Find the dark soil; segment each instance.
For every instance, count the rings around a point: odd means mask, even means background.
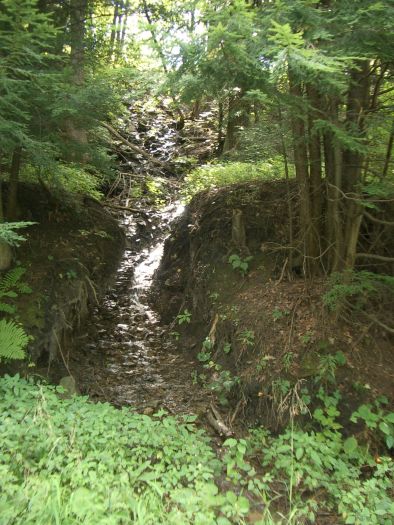
[[[375,315],[382,315],[385,322],[391,320],[394,306],[392,297],[382,297],[365,309],[346,318],[328,311],[323,302],[323,296],[329,284],[324,277],[307,282],[300,274],[302,269],[294,262],[290,270],[285,249],[289,242],[288,213],[286,202],[286,184],[281,182],[236,185],[199,194],[192,202],[167,241],[161,267],[156,275],[156,302],[164,320],[181,333],[179,346],[196,356],[208,336],[214,343],[212,358],[240,380],[240,388],[234,387],[228,397],[229,405],[223,407],[227,420],[238,426],[262,423],[276,430],[287,423],[291,407],[282,388],[285,381],[299,393],[307,386],[311,394],[316,388],[316,377],[321,374],[321,382],[329,389],[338,388],[343,395],[342,416],[347,421],[351,412],[363,402],[385,394],[391,405],[394,400],[394,385],[393,336],[375,323],[368,322],[365,315],[371,308]],[[246,238],[244,246],[237,246],[234,240],[234,209],[241,212]],[[342,352],[347,360],[345,366],[337,366],[334,383],[323,365],[338,352]],[[250,255],[249,270],[245,278],[227,262],[231,254],[237,254],[243,259]],[[187,308],[192,314],[190,324],[176,325],[174,318]],[[208,371],[209,381],[215,381],[215,372]],[[289,187],[295,201],[294,189]],[[366,243],[366,234],[361,241]]]
[[[31,294],[20,295],[16,301],[18,317],[28,333],[33,339],[29,346],[30,361],[37,364],[36,373],[51,376],[51,369],[56,376],[68,374],[65,364],[67,353],[74,335],[87,315],[89,309],[97,300],[106,288],[118,264],[124,245],[124,235],[117,223],[106,211],[99,202],[89,198],[67,195],[60,197],[50,195],[38,185],[21,185],[19,192],[19,201],[21,212],[21,219],[37,222],[37,225],[25,229],[27,241],[15,250],[15,260],[27,270],[24,279],[33,290]],[[10,371],[21,370],[20,362],[2,368]],[[25,362],[22,367],[29,366]]]

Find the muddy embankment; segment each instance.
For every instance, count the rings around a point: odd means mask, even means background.
[[[2,366],[2,372],[27,371],[48,377],[55,381],[68,374],[67,365],[67,356],[74,338],[92,306],[97,302],[113,276],[124,248],[125,239],[121,228],[100,203],[92,199],[65,195],[61,199],[50,195],[38,185],[22,185],[19,192],[20,215],[22,220],[33,221],[37,224],[25,230],[26,241],[15,251],[14,258],[17,263],[26,269],[23,279],[32,288],[32,293],[19,295],[16,301],[17,317],[32,338],[28,350],[29,360],[22,363],[15,362]],[[31,368],[33,362],[36,366]]]
[[[206,360],[198,366],[195,378],[212,397],[223,401],[223,414],[227,414],[227,422],[263,423],[277,429],[287,422],[290,413],[321,384],[334,384],[342,392],[346,407],[342,407],[344,415],[369,398],[383,393],[393,402],[394,367],[392,358],[393,336],[376,324],[365,322],[362,312],[346,322],[329,312],[323,302],[323,296],[327,289],[327,279],[303,280],[296,260],[290,270],[285,248],[289,243],[289,218],[285,181],[236,185],[206,192],[196,196],[178,221],[166,243],[162,263],[156,275],[154,302],[163,319],[177,335],[179,350]],[[386,316],[393,308],[392,298],[388,297],[371,307]],[[231,255],[236,255],[248,265],[244,273],[228,262]],[[364,225],[361,239],[375,238],[374,225]],[[186,311],[191,313],[190,322],[181,322],[175,318]],[[380,232],[380,240],[390,245],[389,231]],[[294,214],[297,200],[295,188],[291,187]]]

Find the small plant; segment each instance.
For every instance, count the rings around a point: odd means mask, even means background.
[[[21,280],[27,269],[19,266],[9,271],[0,279],[0,312],[12,314],[16,312],[15,306],[3,301],[17,298],[19,294],[29,294],[33,291],[26,283]]]
[[[249,269],[249,262],[254,258],[251,256],[249,256],[243,259],[238,255],[234,254],[229,257],[228,261],[231,266],[232,266],[233,270],[238,271],[243,277],[248,273]]]
[[[171,331],[170,334],[170,336],[174,338],[177,342],[178,341],[180,337],[180,333],[177,331]]]
[[[239,341],[243,344],[250,347],[254,345],[255,343],[255,336],[254,331],[247,329],[246,329],[241,332],[240,333],[238,337]]]
[[[295,354],[294,353],[294,352],[289,351],[284,354],[282,360],[284,369],[287,373],[289,371],[294,361]]]
[[[306,345],[312,341],[314,334],[314,332],[310,330],[309,329],[306,333],[300,336],[300,341],[305,345]]]
[[[363,421],[368,429],[373,430],[378,430],[388,449],[394,448],[394,412],[389,412],[382,408],[382,404],[387,404],[388,400],[384,397],[380,397],[375,401],[374,405],[370,404],[365,404],[360,406],[357,411],[354,412],[351,417],[351,421],[355,423],[359,420]]]
[[[214,361],[211,361],[205,365],[205,368],[210,369],[213,373],[210,381],[206,385],[208,390],[216,394],[218,400],[221,405],[227,405],[228,401],[227,397],[234,386],[239,383],[239,379],[237,376],[233,376],[230,371],[224,370],[222,366]]]
[[[284,317],[289,315],[291,311],[287,310],[282,310],[278,308],[275,308],[272,313],[272,316],[275,322],[276,321],[281,319]]]
[[[213,292],[209,293],[209,298],[214,302],[216,302],[219,298],[219,293],[217,292]]]
[[[335,383],[336,379],[336,371],[339,366],[344,366],[346,363],[346,358],[343,352],[339,351],[334,354],[327,354],[319,356],[319,360],[318,369],[316,377],[316,382],[326,382]]]
[[[206,362],[210,360],[211,358],[211,352],[213,348],[211,340],[207,337],[203,342],[202,346],[202,350],[197,354],[197,359],[201,362]]]
[[[71,270],[67,270],[65,275],[68,280],[75,280],[77,278],[77,274],[74,270],[70,269]]]
[[[225,354],[229,354],[232,350],[231,344],[227,342],[225,342],[223,346],[223,351]]]
[[[178,314],[176,318],[178,325],[187,324],[189,324],[191,321],[191,315],[192,315],[186,308],[182,313]]]
[[[258,362],[256,368],[257,371],[260,372],[266,369],[268,365],[269,361],[275,360],[275,358],[273,356],[269,355],[265,355],[261,357]]]
[[[1,319],[0,324],[0,359],[23,359],[25,356],[25,349],[30,339],[21,326],[12,320]],[[21,280],[27,269],[19,266],[7,272],[0,281],[0,312],[7,314],[16,314],[16,307],[8,301],[15,299],[21,294],[28,294],[32,292],[31,288],[27,284]]]

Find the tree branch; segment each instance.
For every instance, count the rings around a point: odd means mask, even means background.
[[[373,222],[389,226],[394,226],[394,222],[392,221],[387,221],[380,219],[377,218],[371,215],[369,212],[365,211],[364,212],[364,216],[366,217]]]
[[[394,262],[394,258],[392,257],[388,257],[380,255],[375,254],[361,253],[356,253],[356,258],[366,258],[373,259],[386,262]]]

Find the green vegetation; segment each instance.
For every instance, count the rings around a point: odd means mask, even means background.
[[[319,431],[300,430],[294,423],[276,438],[263,429],[253,430],[248,438],[238,440],[231,438],[224,443],[225,454],[221,460],[217,458],[206,435],[193,424],[194,418],[186,416],[178,420],[161,411],[151,417],[137,414],[128,409],[117,410],[106,403],[91,404],[85,397],[61,398],[62,388],[38,384],[15,377],[0,378],[0,434],[2,445],[0,454],[1,484],[0,507],[3,525],[19,524],[82,523],[86,524],[107,523],[120,524],[126,522],[144,524],[217,524],[244,523],[251,509],[259,515],[258,524],[295,524],[307,519],[313,522],[322,511],[340,515],[344,524],[373,525],[389,525],[394,515],[394,508],[390,495],[394,473],[392,459],[380,457],[378,463],[364,445],[360,445],[354,437],[344,439],[337,429],[334,418]],[[361,407],[354,417],[366,411]]]
[[[6,359],[22,359],[26,356],[24,351],[28,344],[30,339],[22,327],[12,320],[0,319],[0,361]],[[21,280],[26,271],[24,267],[16,267],[5,274],[0,280],[0,313],[11,315],[15,315],[17,311],[16,307],[12,302],[21,294],[28,294],[32,292],[31,288],[27,284]],[[20,237],[18,241],[24,239]]]
[[[167,237],[167,243],[187,249],[191,268],[185,271],[175,253],[176,270],[164,280],[170,294],[175,341],[205,329],[192,372],[209,404],[227,408],[226,421],[230,428],[251,409],[272,411],[276,433],[260,428],[244,431],[243,439],[227,438],[218,454],[206,434],[196,426],[196,416],[172,417],[162,409],[151,417],[79,397],[66,399],[60,388],[18,377],[0,376],[0,525],[216,524],[303,525],[318,523],[322,515],[342,525],[389,525],[394,522],[393,481],[394,415],[389,400],[358,377],[352,377],[354,399],[343,399],[341,367],[354,367],[351,356],[381,336],[383,356],[392,345],[393,248],[394,150],[394,4],[389,0],[1,0],[0,13],[0,366],[29,357],[31,337],[18,318],[23,296],[32,292],[24,281],[25,267],[43,276],[28,315],[33,319],[40,310],[37,333],[58,314],[65,331],[74,327],[57,303],[57,285],[61,282],[71,295],[81,281],[80,298],[67,298],[74,324],[81,320],[79,308],[99,300],[101,269],[111,266],[102,245],[90,265],[64,240],[70,221],[64,220],[62,207],[75,210],[75,222],[87,251],[110,236],[94,219],[107,213],[91,200],[111,196],[108,209],[133,216],[124,221],[134,228],[130,244],[148,245],[153,230],[168,227],[147,212],[147,201],[159,208],[177,192],[198,205],[187,217],[188,238]],[[34,219],[53,226],[50,254],[44,236],[34,246],[46,263],[53,262],[53,272],[41,271],[39,255],[28,242],[21,264],[16,253]],[[224,211],[214,204],[202,214],[204,197],[229,192],[225,229],[217,261],[215,250],[204,250],[206,241],[222,234],[210,220]],[[273,189],[269,217],[257,210],[245,225],[249,201],[237,196],[237,183],[260,192],[263,185]],[[205,286],[208,274],[229,297],[234,283],[244,295],[238,304],[220,304],[220,293]],[[319,333],[326,318],[355,326],[353,331],[338,325],[338,333]],[[387,360],[373,355],[367,363],[376,383]],[[283,334],[282,347],[261,336],[263,320],[268,336],[272,325]],[[77,226],[88,205],[96,206],[89,223]],[[242,365],[252,375],[250,392],[243,389]],[[51,325],[50,343],[44,349],[53,360],[56,331]],[[132,321],[155,324],[142,308]],[[36,197],[38,203],[25,204],[21,184]],[[142,341],[159,345],[161,329],[156,326],[154,336]],[[207,307],[200,319],[194,307],[200,301]],[[62,337],[57,342],[66,369],[69,351],[61,353]],[[248,318],[242,307],[248,300],[254,311]],[[264,283],[257,280],[260,268],[265,268]],[[118,329],[130,322],[126,313]],[[257,270],[249,273],[253,256]],[[321,317],[310,315],[321,306]],[[260,288],[252,296],[249,284]],[[125,290],[129,276],[121,276]],[[322,303],[313,294],[318,287]],[[274,229],[278,238],[268,238]]]
[[[283,178],[284,174],[284,166],[281,160],[273,159],[272,161],[255,163],[239,162],[215,163],[201,166],[191,171],[185,178],[183,193],[189,201],[198,192],[236,183],[257,181],[258,180],[275,180]]]
[[[228,261],[234,270],[239,272],[244,278],[247,273],[248,273],[249,269],[249,263],[253,258],[254,257],[250,256],[243,258],[236,254],[231,254],[228,260]]]

